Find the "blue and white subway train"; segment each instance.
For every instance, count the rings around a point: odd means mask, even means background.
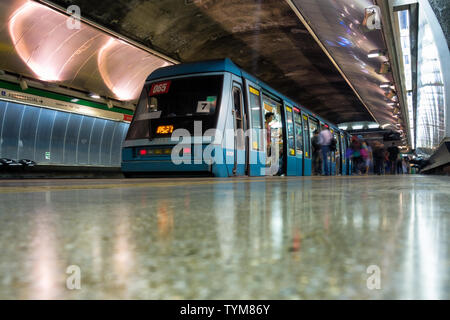
[[[337,141],[336,151],[329,154],[332,175],[347,175],[351,172],[350,163],[345,157],[350,135],[283,95],[237,66],[229,59],[173,65],[155,70],[147,79],[142,92],[122,150],[122,171],[127,176],[163,174],[204,174],[218,177],[279,175],[296,176],[308,176],[312,174],[311,141],[314,130],[328,127]],[[277,170],[272,170],[274,158],[278,162]],[[277,157],[272,156],[276,151]]]

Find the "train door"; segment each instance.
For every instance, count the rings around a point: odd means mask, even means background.
[[[302,118],[301,114],[300,109],[294,107],[294,112],[295,134],[295,143],[296,151],[297,175],[301,176],[302,174],[303,176],[303,148],[304,150],[303,143],[303,129]]]
[[[248,131],[246,132],[247,146],[247,172],[249,176],[258,176],[265,175],[266,155],[266,145],[263,133],[264,124],[262,116],[262,112],[261,91],[260,87],[252,82],[245,79],[245,85],[248,126]]]
[[[311,127],[310,126],[310,122],[308,117],[306,114],[302,113],[304,140],[303,169],[303,174],[306,176],[311,176],[312,174],[312,166],[311,141],[312,137],[310,134]]]
[[[232,110],[234,126],[234,156],[233,175],[241,176],[245,174],[246,168],[247,150],[244,137],[244,133],[247,128],[246,113],[244,109],[242,86],[239,82],[233,82],[233,86],[232,93],[233,97],[232,102]]]
[[[286,103],[285,104],[285,110],[286,128],[287,144],[286,153],[286,157],[287,161],[286,162],[287,166],[286,175],[290,176],[294,176],[298,174],[297,171],[297,160],[295,146],[294,115],[294,111],[292,106]]]
[[[286,117],[283,113],[281,100],[273,96],[266,92],[262,93],[263,109],[263,118],[265,131],[266,155],[266,170],[265,175],[274,175],[286,173],[287,163],[288,165],[286,154],[289,150],[284,143],[286,134],[283,129],[287,127],[282,124],[286,123]]]

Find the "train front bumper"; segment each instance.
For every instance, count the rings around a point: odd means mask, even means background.
[[[136,161],[123,161],[121,167],[123,172],[132,172],[136,173],[141,172],[180,172],[211,172],[211,165],[203,163],[199,164],[175,164],[170,160],[140,160]]]

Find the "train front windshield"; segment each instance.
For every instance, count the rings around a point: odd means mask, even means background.
[[[200,121],[202,125],[202,134],[207,130],[216,127],[217,117],[221,99],[223,80],[223,75],[216,75],[212,76],[204,76],[181,78],[154,82],[144,86],[132,124],[130,126],[126,140],[145,139],[151,139],[159,137],[167,137],[175,130],[181,128],[188,130],[193,136],[194,132],[194,121]]]

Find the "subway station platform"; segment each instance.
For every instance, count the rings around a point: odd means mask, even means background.
[[[0,187],[0,299],[260,299],[449,299],[450,285],[449,267],[450,187],[448,176],[336,177],[209,179],[47,180],[4,180]],[[69,290],[66,285],[69,265],[79,267],[81,272],[81,289]],[[380,269],[380,289],[368,288],[369,269]]]

